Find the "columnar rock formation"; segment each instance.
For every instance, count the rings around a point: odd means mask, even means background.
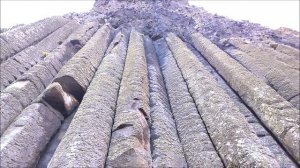
[[[52,17],[27,25],[18,26],[0,34],[1,52],[1,167],[140,167],[283,167],[298,167],[300,162],[299,63],[299,32],[289,31],[285,29],[273,30],[247,22],[238,22],[222,17],[210,14],[203,9],[190,6],[183,0],[153,0],[139,1],[97,0],[92,11],[79,14],[73,13],[60,17]]]

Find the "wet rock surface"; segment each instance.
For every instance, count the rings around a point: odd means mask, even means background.
[[[85,13],[71,13],[64,16],[52,17],[27,25],[19,25],[0,33],[1,51],[1,162],[0,167],[116,167],[136,168],[157,167],[278,167],[290,168],[298,167],[300,159],[299,104],[300,99],[299,90],[299,33],[285,28],[273,30],[245,21],[234,21],[224,17],[210,14],[202,8],[189,6],[187,0],[145,0],[141,1],[117,0],[96,0],[92,10]]]

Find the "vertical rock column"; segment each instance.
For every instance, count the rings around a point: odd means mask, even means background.
[[[10,57],[35,43],[40,41],[42,39],[67,23],[68,20],[62,17],[50,17],[31,24],[19,27],[10,31],[3,32],[0,36],[1,50],[0,59],[0,63],[1,63]]]
[[[286,45],[281,44],[277,44],[276,47],[274,47],[275,50],[279,52],[284,53],[291,56],[295,57],[295,59],[299,61],[300,57],[300,50]]]
[[[143,36],[133,29],[130,36],[129,46],[127,52],[127,56],[121,83],[114,122],[108,157],[106,163],[106,167],[151,167],[150,135],[149,128],[150,119],[149,98],[148,78]]]
[[[68,37],[68,39],[64,41],[64,43],[57,48],[46,57],[43,62],[33,67],[27,72],[22,75],[19,80],[8,87],[1,92],[1,111],[0,115],[1,119],[1,135],[9,125],[21,112],[25,108],[41,93],[42,93],[46,86],[50,83],[53,78],[65,63],[67,61],[79,50],[96,31],[98,28],[98,24],[94,23],[92,24],[87,24],[82,27],[78,29]],[[73,41],[78,41],[80,43],[72,44]]]
[[[179,136],[181,142],[188,166],[192,168],[205,167],[224,167],[221,160],[216,151],[213,145],[207,132],[204,124],[198,113],[196,106],[189,92],[186,84],[182,76],[179,68],[177,67],[176,62],[171,53],[165,41],[162,40],[155,43],[155,47],[159,58],[160,67],[161,67],[167,91],[169,97],[172,110],[176,124]]]
[[[13,82],[20,77],[23,73],[27,71],[33,66],[39,63],[40,62],[51,53],[51,51],[58,47],[61,43],[62,44],[65,39],[75,30],[79,27],[79,24],[75,21],[70,21],[70,22],[60,28],[46,37],[34,46],[31,46],[11,57],[7,60],[1,64],[1,70],[0,74],[1,78],[1,91],[11,83]]]
[[[154,47],[152,41],[149,37],[145,37],[145,47],[148,66],[150,93],[150,99],[151,125],[151,143],[152,157],[153,167],[157,168],[164,167],[178,167],[182,168],[187,166],[182,147],[179,140],[175,123],[170,107],[169,101],[164,82],[160,69]]]
[[[78,104],[82,99],[98,67],[104,56],[112,37],[112,32],[113,30],[109,24],[105,24],[100,28],[81,50],[80,50],[66,63],[55,77],[52,83],[46,89],[43,93],[42,100],[50,105],[54,108],[61,112],[65,117],[69,115],[78,105]]]
[[[300,84],[299,82],[300,78],[300,74],[299,69],[295,69],[291,68],[286,64],[277,59],[276,60],[276,55],[281,56],[283,60],[288,60],[289,56],[290,58],[289,62],[297,64],[299,67],[299,61],[295,57],[280,53],[269,48],[264,47],[260,48],[252,44],[246,44],[240,40],[229,40],[229,44],[230,43],[241,50],[233,49],[227,49],[228,53],[253,73],[260,78],[265,80],[265,82],[277,91],[279,95],[280,95],[291,103],[297,108],[300,109]]]
[[[217,72],[197,50],[188,44],[186,43],[190,50],[196,55],[200,62],[201,62],[214,78],[217,82],[219,87],[220,87],[228,94],[230,98],[239,109],[240,111],[244,116],[249,124],[253,129],[258,137],[261,141],[263,146],[264,146],[270,149],[270,151],[274,154],[276,159],[280,165],[280,167],[286,167],[291,168],[296,167],[292,160],[288,157],[286,152],[284,150],[276,141],[272,136],[257,118],[250,110],[241,99],[238,95],[226,82]]]
[[[287,101],[269,86],[259,79],[240,64],[215,45],[200,34],[197,33],[192,35],[194,46],[208,59],[209,63],[217,69],[217,70],[230,85],[253,110],[262,121],[274,134],[283,144],[296,160],[300,161],[300,144],[299,113],[297,109],[293,107],[293,105]]]
[[[15,122],[12,123],[1,137],[1,147],[0,151],[1,155],[1,168],[14,167],[26,168],[30,167],[34,167],[37,162],[39,158],[41,153],[52,136],[60,126],[63,119],[63,116],[57,111],[52,108],[45,105],[41,103],[34,103],[29,106],[23,110],[21,114],[16,118]]]
[[[203,64],[199,62],[195,55],[190,51],[182,40],[174,34],[169,33],[167,37],[168,44],[187,84],[190,92],[196,104],[198,110],[216,147],[226,166],[231,167],[279,167],[279,165],[268,148],[263,147],[260,141],[242,114],[230,98],[217,84],[217,83],[209,72],[204,68]]]
[[[128,38],[123,33],[118,33],[112,42],[109,48],[92,81],[66,133],[54,154],[48,166],[49,167],[104,167],[110,140],[111,132],[116,105],[120,82],[121,82],[127,47]]]

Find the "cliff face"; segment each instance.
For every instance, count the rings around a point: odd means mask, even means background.
[[[299,69],[299,32],[283,29],[273,30],[248,22],[239,22],[208,13],[204,9],[188,6],[187,1],[161,1],[153,0],[137,1],[97,0],[92,11],[79,14],[73,13],[60,17],[52,17],[27,25],[18,26],[1,33],[1,167],[236,167],[297,167],[300,160],[299,106],[300,102]]]

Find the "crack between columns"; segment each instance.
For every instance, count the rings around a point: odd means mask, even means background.
[[[216,145],[215,145],[213,140],[212,139],[210,134],[207,129],[207,127],[204,121],[203,120],[203,119],[200,112],[199,111],[197,107],[197,105],[194,98],[191,93],[189,88],[187,82],[182,73],[182,71],[178,64],[177,59],[175,59],[174,55],[173,57],[173,52],[172,55],[172,56],[175,61],[176,65],[177,66],[184,81],[187,87],[188,92],[192,99],[194,104],[195,104],[197,111],[203,124],[207,134],[213,146],[213,148],[214,148],[222,163],[224,167],[226,167],[225,164],[225,163],[219,152],[216,147]],[[172,52],[171,50],[169,51]]]
[[[251,113],[257,120],[260,125],[266,130],[276,143],[284,152],[289,159],[296,165],[298,165],[297,161],[294,158],[288,151],[280,141],[273,133],[263,122],[258,116],[252,108],[245,102],[244,101],[241,97],[230,85],[216,69],[213,65],[211,65],[209,61],[197,50],[191,42],[187,41],[184,41],[190,45],[189,47],[190,47],[202,57],[215,72],[224,82],[230,89],[239,99],[239,100]],[[270,148],[264,145],[263,146],[269,149]],[[226,94],[228,93],[225,90]],[[221,88],[224,90],[222,87]],[[229,97],[231,98],[230,95]],[[250,124],[248,121],[247,122]],[[256,132],[255,134],[257,135]],[[273,151],[272,153],[274,154]],[[276,157],[275,159],[277,160]],[[199,59],[198,60],[199,62]]]

